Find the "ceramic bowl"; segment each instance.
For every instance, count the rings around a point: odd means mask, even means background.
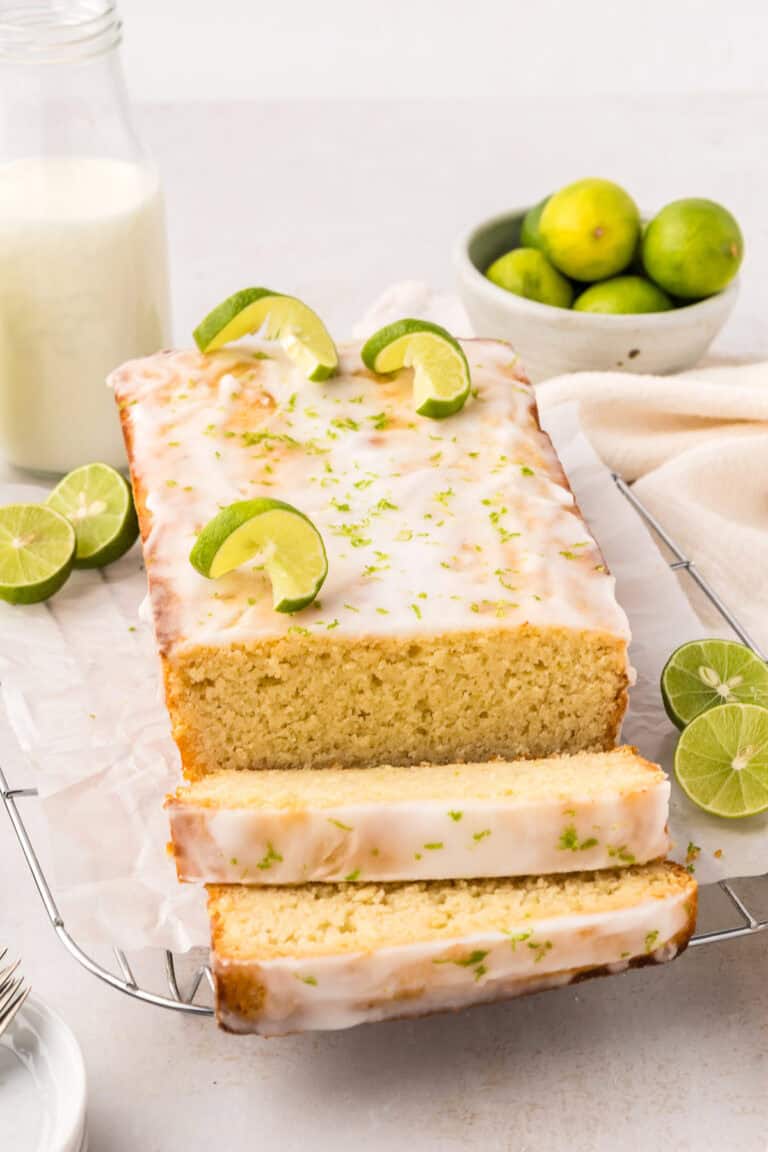
[[[74,1035],[61,1018],[40,1001],[30,996],[0,1041],[0,1148],[7,1152],[85,1152],[87,1141],[85,1128],[86,1112],[86,1075],[82,1055]]]
[[[630,315],[611,315],[577,312],[531,301],[496,286],[483,273],[498,256],[518,245],[525,207],[484,221],[460,237],[454,249],[454,264],[459,291],[476,336],[506,339],[513,344],[532,380],[538,381],[563,373],[585,370],[615,370],[639,373],[665,374],[689,368],[698,362],[722,327],[733,308],[738,290],[736,279],[723,292],[696,303],[665,312]]]

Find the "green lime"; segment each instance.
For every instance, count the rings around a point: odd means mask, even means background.
[[[632,260],[640,230],[640,218],[638,208],[630,196],[619,185],[603,179],[583,179],[564,188],[549,198],[541,214],[539,229],[545,253],[558,270],[568,276],[581,281],[601,280],[622,272]]]
[[[317,314],[300,300],[262,287],[244,289],[229,297],[208,314],[193,332],[194,338],[200,350],[205,353],[265,328],[266,338],[279,341],[287,353],[299,366],[310,380],[319,381],[326,379],[334,373],[338,366],[338,355],[332,339]]]
[[[722,206],[710,200],[693,198],[678,200],[667,205],[650,221],[644,232],[642,252],[643,264],[648,275],[670,294],[685,299],[699,299],[721,292],[736,275],[742,261],[744,246],[740,228],[732,214]]]
[[[569,308],[573,298],[573,289],[569,281],[555,269],[543,253],[534,248],[527,247],[516,249],[506,253],[491,264],[486,273],[487,278],[500,287],[517,295],[542,303],[562,308]]]
[[[221,510],[202,530],[190,554],[190,562],[205,577],[217,579],[249,562],[253,562],[253,570],[264,570],[271,581],[273,594],[273,606],[278,612],[292,613],[304,608],[315,599],[327,575],[327,557],[321,536],[310,520],[290,504],[266,497],[233,503]]]
[[[738,702],[768,707],[768,665],[742,643],[714,638],[686,643],[673,652],[663,670],[661,677],[661,693],[668,716],[677,727],[681,729],[706,710],[725,703]]]
[[[731,818],[750,816],[768,809],[768,710],[753,704],[729,703],[712,709],[696,717],[681,734],[676,751],[674,763],[676,777],[687,796],[702,809],[716,815]]]
[[[520,247],[542,249],[543,245],[539,229],[540,217],[550,197],[547,197],[528,210],[523,219],[520,234]]]
[[[465,355],[457,340],[442,327],[423,320],[406,318],[384,327],[372,335],[361,350],[361,356],[367,368],[378,373],[393,373],[405,367],[414,367],[414,398],[416,410],[420,415],[436,419],[447,417],[459,411],[465,403],[471,388],[470,369]]]
[[[76,547],[75,531],[67,519],[59,513],[44,505],[26,504],[12,504],[0,508],[0,598],[14,604],[29,604],[46,600],[61,588],[68,578],[72,569]]]
[[[75,528],[76,544],[75,567],[88,568],[101,567],[111,563],[124,554],[134,543],[138,535],[138,524],[130,487],[122,475],[110,466],[101,462],[80,467],[63,478],[53,490],[46,501],[47,505],[67,518]]]
[[[634,314],[666,311],[674,307],[673,302],[664,292],[649,280],[641,276],[625,275],[602,281],[589,287],[577,297],[573,305],[574,310],[585,312],[608,314]]]

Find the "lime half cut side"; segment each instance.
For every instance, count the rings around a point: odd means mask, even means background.
[[[48,497],[47,505],[64,516],[71,522],[76,534],[75,566],[85,568],[101,567],[115,561],[132,546],[138,535],[138,524],[130,486],[121,474],[106,464],[95,463],[77,468],[61,480]]]
[[[67,519],[56,511],[43,505],[25,504],[13,504],[0,508],[0,598],[14,604],[31,604],[46,600],[59,590],[69,577],[73,564],[76,546],[75,531]]]
[[[674,764],[676,777],[687,796],[703,810],[722,817],[739,818],[757,814],[768,809],[768,710],[753,704],[733,703],[719,706],[700,714],[683,731],[676,750]]]
[[[318,315],[299,299],[262,287],[244,289],[227,298],[205,317],[193,333],[198,348],[205,353],[213,351],[229,343],[263,330],[267,339],[278,341],[306,376],[313,381],[321,381],[332,375],[338,367],[338,355],[333,341]]]
[[[470,369],[465,355],[457,340],[442,327],[423,320],[413,319],[402,319],[381,329],[372,335],[360,351],[363,361],[370,370],[383,374],[394,373],[407,366],[414,369],[414,402],[418,414],[435,419],[445,418],[459,411],[465,403],[471,390]]]
[[[278,612],[291,613],[304,608],[315,599],[327,575],[327,557],[321,536],[310,520],[297,509],[289,504],[267,498],[258,498],[234,503],[220,511],[203,529],[190,554],[190,561],[201,574],[212,579],[217,579],[246,564],[266,573],[272,584],[273,606]]]
[[[727,703],[748,703],[768,707],[768,665],[742,643],[714,638],[684,644],[671,655],[661,675],[661,692],[666,711],[673,723],[680,729],[706,710]]]

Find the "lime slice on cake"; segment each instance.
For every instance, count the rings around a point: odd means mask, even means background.
[[[663,670],[661,678],[661,691],[667,714],[675,725],[681,729],[703,712],[718,705],[735,702],[749,703],[768,707],[768,665],[746,646],[737,642],[718,639],[708,639],[684,644],[672,654]]]
[[[59,590],[69,577],[74,561],[76,546],[75,531],[67,519],[59,513],[45,506],[30,504],[13,504],[0,508],[0,598],[14,604],[31,604],[46,600]]]
[[[733,703],[719,706],[702,713],[689,724],[681,735],[676,751],[674,764],[677,780],[689,798],[703,810],[722,817],[735,818],[753,815],[768,809],[768,710],[753,704]]]
[[[138,535],[138,523],[129,484],[121,474],[109,466],[100,462],[80,467],[67,475],[53,490],[47,500],[47,505],[64,516],[71,522],[76,534],[75,566],[85,568],[101,567],[115,561],[132,546]]]
[[[213,351],[228,343],[258,332],[263,328],[268,339],[277,340],[310,380],[319,381],[326,379],[334,373],[338,366],[338,355],[331,337],[317,314],[299,299],[261,287],[243,289],[228,298],[207,315],[194,331],[193,335],[199,349],[205,353]]]
[[[191,552],[190,561],[201,574],[212,579],[217,579],[249,562],[258,570],[264,570],[271,581],[274,607],[278,612],[292,613],[305,607],[315,599],[327,575],[327,559],[322,538],[310,520],[290,504],[267,498],[236,502],[223,509],[204,527]]]
[[[363,361],[370,370],[383,374],[394,373],[407,366],[414,369],[414,399],[417,413],[435,419],[447,417],[459,411],[465,403],[471,388],[470,370],[465,354],[453,336],[440,326],[419,319],[402,319],[381,329],[372,335],[360,351]]]

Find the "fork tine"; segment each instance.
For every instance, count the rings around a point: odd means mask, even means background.
[[[19,977],[11,981],[7,988],[0,998],[0,1020],[10,1003],[19,990],[23,985],[23,978]]]
[[[0,1013],[0,1038],[13,1020],[25,1002],[31,991],[31,987],[24,988],[19,981],[19,990],[15,998],[5,1009],[4,1013]]]
[[[5,990],[9,980],[20,964],[20,959],[14,963],[1,970],[0,971],[0,996]]]

